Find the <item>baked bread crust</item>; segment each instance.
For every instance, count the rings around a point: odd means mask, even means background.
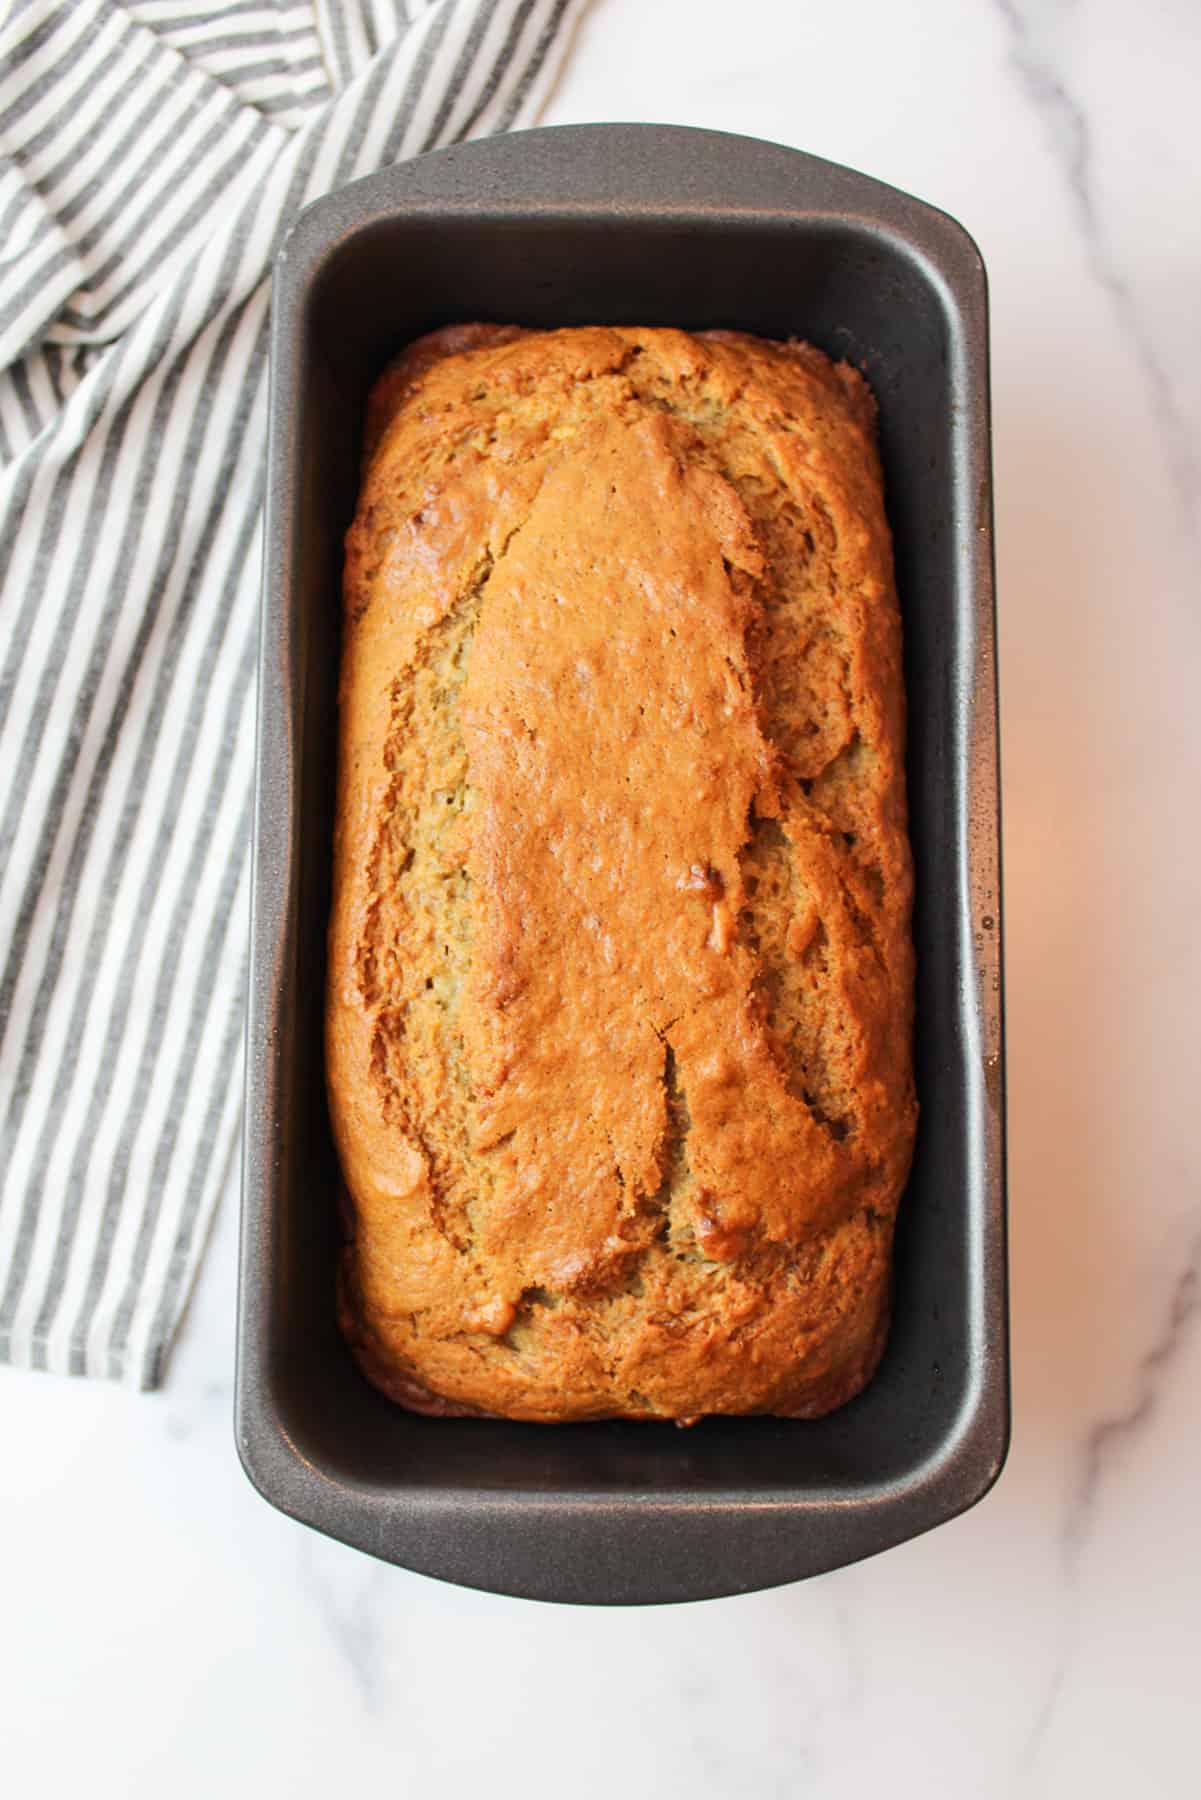
[[[372,395],[360,506],[347,538],[337,817],[326,1017],[329,1102],[354,1220],[339,1287],[342,1324],[368,1376],[409,1408],[549,1420],[764,1412],[813,1418],[853,1397],[872,1374],[886,1335],[892,1231],[913,1144],[911,869],[906,831],[900,626],[870,391],[857,373],[803,344],[661,329],[462,326],[421,339],[384,374]]]

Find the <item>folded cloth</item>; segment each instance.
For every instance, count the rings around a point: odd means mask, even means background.
[[[273,254],[300,206],[341,183],[405,156],[531,121],[551,84],[581,0],[10,0],[0,39],[0,1061],[0,1361],[156,1386],[218,1200],[234,1169],[239,1125],[259,550],[265,455],[268,276]]]

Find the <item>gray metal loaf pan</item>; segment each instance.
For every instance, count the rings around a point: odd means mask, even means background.
[[[449,149],[376,174],[318,202],[303,213],[279,257],[274,294],[270,459],[261,658],[236,1428],[243,1465],[264,1496],[288,1514],[393,1563],[479,1588],[558,1601],[628,1603],[697,1599],[797,1580],[882,1550],[943,1522],[979,1500],[1000,1472],[1009,1435],[998,805],[986,284],[976,247],[951,218],[873,180],[776,145],[700,131],[633,125],[549,129]],[[334,1324],[339,1180],[325,1108],[321,1020],[331,847],[341,544],[355,501],[365,394],[382,365],[406,341],[436,325],[465,320],[515,321],[532,326],[618,321],[801,336],[862,367],[876,392],[905,631],[910,720],[908,767],[916,882],[918,1147],[898,1231],[893,1332],[879,1373],[861,1398],[823,1421],[710,1420],[692,1429],[621,1421],[557,1427],[416,1417],[387,1402],[358,1372]]]

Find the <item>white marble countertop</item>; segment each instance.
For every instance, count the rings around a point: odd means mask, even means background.
[[[1201,235],[1197,227],[1201,14],[1183,0],[846,0],[837,8],[796,0],[597,0],[547,120],[660,119],[775,137],[876,174],[960,216],[982,247],[992,284],[1006,853],[1015,1428],[1010,1464],[991,1497],[964,1518],[869,1563],[767,1595],[634,1613],[548,1607],[463,1592],[377,1564],[285,1520],[254,1495],[236,1461],[231,1424],[235,1199],[225,1206],[166,1390],[154,1396],[0,1371],[0,1722],[5,1792],[61,1796],[414,1794],[698,1796],[1185,1796],[1197,1793],[1196,1724],[1201,1668],[1201,1158],[1197,1147],[1201,747],[1196,694],[1201,645]]]

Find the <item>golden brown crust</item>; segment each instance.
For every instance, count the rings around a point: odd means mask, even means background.
[[[900,633],[869,389],[813,348],[732,334],[596,328],[540,333],[477,325],[434,335],[411,348],[376,385],[360,507],[347,541],[338,808],[327,1011],[329,1102],[357,1225],[344,1270],[340,1317],[367,1374],[406,1406],[547,1420],[759,1412],[814,1417],[853,1396],[871,1375],[885,1338],[892,1225],[912,1148],[910,869],[905,813]]]

